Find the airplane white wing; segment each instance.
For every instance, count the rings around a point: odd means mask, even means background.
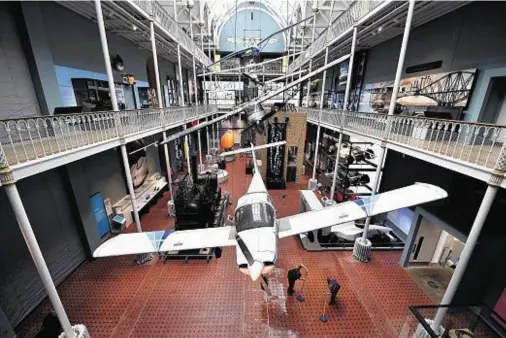
[[[135,233],[121,234],[110,239],[105,242],[96,249],[93,254],[94,257],[100,257],[147,253],[171,251],[176,250],[182,250],[202,248],[228,246],[235,245],[235,228],[230,226],[225,227],[211,228],[181,231],[175,231],[171,230]]]
[[[283,218],[279,220],[279,238],[282,238],[297,234],[311,231],[372,216],[407,207],[413,206],[441,199],[447,197],[447,192],[436,186],[423,183],[417,183],[413,185],[357,200],[341,203],[337,205],[328,207],[321,210],[311,211]]]
[[[213,247],[232,246],[236,244],[235,233],[236,235],[235,227],[231,226],[227,226],[223,227],[178,231],[175,232],[164,241],[161,246],[159,251],[163,252],[168,251],[174,251]]]

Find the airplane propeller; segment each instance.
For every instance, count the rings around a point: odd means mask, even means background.
[[[250,276],[253,281],[256,281],[262,274],[262,272],[264,268],[264,266],[263,262],[258,261],[254,259],[252,255],[247,246],[239,235],[240,234],[236,234],[236,240],[241,251],[244,255],[248,263],[248,269]]]

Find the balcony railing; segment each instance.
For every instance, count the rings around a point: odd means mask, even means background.
[[[350,112],[322,109],[320,114],[320,109],[307,109],[308,122],[316,123],[320,120],[322,125],[339,129],[379,140],[384,140],[393,144],[404,146],[423,152],[445,157],[458,161],[484,168],[502,170],[506,169],[506,126],[493,125],[451,120],[447,120],[369,113]]]
[[[179,25],[157,1],[133,0],[132,2],[145,12],[152,15],[153,20],[165,29],[168,33],[172,35],[175,41],[179,43],[202,64],[207,65],[211,64],[211,61],[201,48],[197,46],[188,34],[183,31]]]
[[[88,146],[96,145],[122,137],[126,137],[170,127],[207,116],[211,113],[216,113],[218,109],[214,106],[201,106],[199,107],[175,107],[159,109],[130,110],[115,112],[111,111],[53,116],[45,116],[0,120],[0,169],[32,161],[36,161],[54,155]]]
[[[304,53],[299,56],[288,68],[289,73],[295,71],[300,67],[308,60],[318,54],[322,50],[331,42],[348,29],[352,28],[356,21],[360,20],[362,18],[384,2],[384,0],[380,1],[376,0],[360,0],[352,3],[349,8],[340,15],[334,22],[329,29],[328,29],[323,33],[306,49]]]

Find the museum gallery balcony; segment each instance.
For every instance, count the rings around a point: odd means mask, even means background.
[[[63,115],[25,117],[0,120],[0,170],[12,169],[13,179],[20,179],[118,146],[123,142],[128,142],[165,131],[182,125],[197,119],[203,119],[217,112],[216,106],[192,106],[190,107],[174,107],[157,109],[126,110],[117,112],[111,111]]]
[[[498,167],[501,150],[505,147],[506,135],[506,126],[495,125],[452,120],[447,120],[372,113],[347,112],[325,109],[310,109],[304,108],[307,112],[308,123],[318,124],[321,120],[321,127],[345,133],[378,144],[384,141],[387,148],[415,157],[484,181],[489,180],[491,172]],[[506,189],[506,184],[503,180],[502,187]],[[505,161],[505,157],[500,160]]]

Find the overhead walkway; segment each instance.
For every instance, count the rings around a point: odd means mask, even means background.
[[[435,119],[370,113],[346,112],[335,110],[321,109],[312,109],[302,108],[307,114],[308,122],[332,130],[341,131],[345,134],[358,137],[376,144],[386,143],[387,148],[415,157],[478,179],[484,181],[489,180],[491,172],[497,167],[499,161],[505,162],[506,158],[500,158],[501,151],[506,145],[506,126],[493,125],[460,121]],[[506,181],[502,181],[501,187],[506,188]]]
[[[312,60],[312,67],[318,67],[324,64],[326,46],[329,47],[329,61],[348,53],[351,48],[353,29],[354,25],[360,28],[357,38],[360,41],[356,50],[369,49],[396,36],[401,35],[403,31],[403,24],[406,20],[408,5],[407,1],[379,0],[361,0],[354,2],[342,13],[336,18],[328,29],[317,37],[311,45],[288,66],[288,73],[294,72],[300,68],[304,69],[308,66],[309,60]],[[446,14],[469,3],[471,1],[417,1],[415,7],[415,14],[411,27],[417,27]],[[375,34],[380,26],[382,34]]]
[[[198,119],[204,119],[216,113],[216,106],[193,106],[191,107],[177,107],[158,109],[129,110],[116,112],[112,111],[55,116],[45,116],[0,120],[0,170],[12,170],[12,180],[18,180],[98,153],[119,146],[122,142],[126,143],[169,130]]]
[[[172,16],[156,1],[101,1],[104,13],[113,13],[113,15],[108,15],[104,23],[107,30],[113,33],[121,36],[148,50],[152,50],[149,40],[150,32],[150,25],[149,20],[153,21],[155,28],[155,33],[156,47],[159,55],[171,62],[178,62],[177,45],[181,46],[181,56],[183,64],[188,67],[192,65],[192,57],[194,57],[197,63],[203,65],[207,65],[211,64],[211,60],[203,51],[180,26]],[[90,20],[97,21],[94,1],[57,1],[62,5]],[[135,29],[132,29],[132,22],[135,22]]]

